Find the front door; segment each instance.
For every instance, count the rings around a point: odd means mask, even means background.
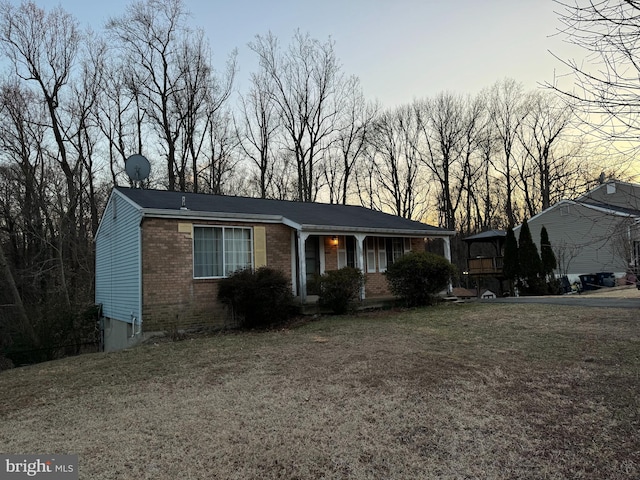
[[[311,236],[306,239],[305,246],[306,283],[307,287],[307,295],[316,295],[319,293],[318,282],[318,278],[320,274],[320,263],[319,240],[319,236]]]

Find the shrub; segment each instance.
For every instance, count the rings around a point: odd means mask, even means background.
[[[332,311],[337,314],[344,314],[355,309],[355,303],[360,299],[360,291],[364,284],[364,276],[360,269],[349,267],[344,267],[338,270],[330,271],[325,273],[320,277],[319,282],[320,289],[319,296],[319,305]]]
[[[429,305],[434,294],[446,287],[456,272],[455,267],[443,257],[429,252],[411,252],[403,256],[387,267],[386,276],[391,292],[396,296],[400,298],[409,306]]]
[[[234,315],[239,320],[242,327],[249,328],[264,327],[286,321],[294,312],[294,300],[289,281],[282,272],[266,267],[262,267],[254,271],[250,269],[240,270],[220,281],[218,292],[218,299],[223,303],[231,307]]]

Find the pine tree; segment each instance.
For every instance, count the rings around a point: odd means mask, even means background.
[[[521,277],[528,287],[528,290],[532,293],[542,293],[544,283],[542,277],[542,262],[540,258],[536,244],[533,241],[527,220],[525,219],[522,224],[520,232],[518,253],[519,263],[519,272]]]
[[[513,230],[510,226],[506,233],[503,261],[503,275],[509,282],[509,287],[512,292],[513,290],[514,283],[518,276],[519,270],[518,249],[518,245]]]
[[[542,266],[542,272],[545,277],[553,275],[553,270],[557,267],[557,263],[556,258],[551,245],[546,228],[543,226],[541,230],[540,237],[540,250]]]

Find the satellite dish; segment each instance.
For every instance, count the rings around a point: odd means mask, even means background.
[[[138,154],[134,154],[129,156],[125,162],[125,170],[132,182],[136,183],[144,180],[149,177],[150,171],[150,164],[148,160],[142,155]]]

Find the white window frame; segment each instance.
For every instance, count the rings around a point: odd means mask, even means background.
[[[233,271],[227,271],[227,267],[230,262],[228,257],[227,246],[228,235],[235,230],[241,230],[250,232],[247,243],[249,251],[240,253],[248,253],[249,259],[248,263],[234,270],[235,271],[242,268],[249,268],[253,269],[254,260],[253,230],[251,227],[241,226],[203,225],[193,225],[192,255],[192,270],[194,279],[208,279],[225,278],[229,276]],[[200,276],[196,276],[196,235],[195,233],[197,229],[217,229],[222,231],[222,275]]]

